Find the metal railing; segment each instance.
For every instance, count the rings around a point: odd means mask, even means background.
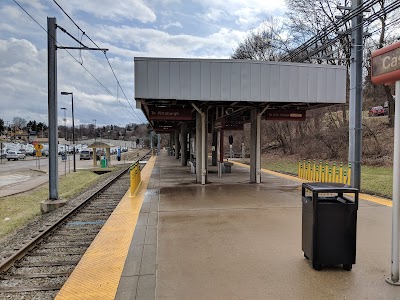
[[[300,160],[298,163],[298,177],[305,180],[323,182],[342,183],[350,185],[351,171],[351,164],[348,164],[348,168],[344,168],[342,161],[337,167],[336,162],[334,162],[331,167],[328,162],[323,163],[321,159],[318,164],[314,158],[312,163],[310,159],[307,162],[305,158],[302,163]]]

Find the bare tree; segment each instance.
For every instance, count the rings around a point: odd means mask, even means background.
[[[287,42],[283,37],[283,24],[277,19],[272,18],[263,22],[259,29],[251,32],[242,43],[239,44],[232,55],[232,59],[246,59],[253,60],[274,61],[278,59],[282,52],[286,52],[288,48]]]
[[[18,128],[21,129],[22,129],[26,126],[27,122],[24,118],[18,117],[14,117],[13,120],[13,126]]]

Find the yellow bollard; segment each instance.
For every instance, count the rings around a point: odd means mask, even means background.
[[[343,183],[343,164],[344,163],[340,162],[339,169],[339,183]]]
[[[349,163],[348,168],[347,183],[349,186],[351,183],[351,163]]]
[[[340,170],[336,169],[335,180],[336,183],[339,183],[339,171]]]
[[[332,182],[332,171],[330,167],[329,169],[328,182]]]
[[[314,171],[313,167],[311,164],[310,173],[310,180],[309,178],[310,181],[314,181],[313,177]]]
[[[336,182],[335,178],[336,170],[336,162],[333,162],[332,173],[332,182]]]
[[[313,179],[311,180],[316,181],[315,174],[316,176],[316,161],[314,158],[313,163],[313,177],[312,175]]]
[[[301,170],[300,159],[298,162],[298,178],[301,178]]]
[[[326,162],[325,167],[325,182],[329,182],[328,179],[329,173],[329,169],[328,162]]]
[[[311,172],[311,163],[309,159],[308,161],[307,176],[307,180],[310,180]]]
[[[317,164],[315,172],[315,181],[320,181],[319,172],[319,167]]]
[[[343,181],[346,185],[347,183],[347,173],[345,169],[343,172]]]
[[[321,182],[325,182],[325,172],[323,168],[321,171]]]
[[[321,175],[323,168],[322,160],[319,161],[319,166],[320,176],[319,181],[322,181],[322,177],[321,179],[322,173]]]

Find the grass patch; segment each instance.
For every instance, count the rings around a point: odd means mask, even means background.
[[[361,166],[361,192],[377,195],[392,199],[393,183],[393,168],[391,167]],[[279,157],[274,155],[273,157],[262,157],[262,168],[283,173],[292,174],[297,176],[298,170],[298,163],[295,159]]]
[[[390,167],[361,166],[361,189],[366,192],[378,195],[387,197],[391,199],[393,190],[393,169],[394,168]]]
[[[44,200],[48,199],[49,189],[48,184],[47,184],[31,191],[17,195],[5,197],[0,199],[0,238],[19,228],[40,214],[40,203]],[[78,170],[78,171],[59,178],[59,199],[69,199],[78,194],[93,183],[101,180],[102,176],[97,175],[88,170]],[[8,222],[5,218],[9,218]]]

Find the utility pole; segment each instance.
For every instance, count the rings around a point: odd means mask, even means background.
[[[56,50],[59,49],[93,50],[97,51],[108,51],[108,49],[96,48],[91,48],[86,46],[81,42],[70,34],[64,29],[56,24],[56,18],[52,17],[53,18],[48,17],[47,20],[48,54],[48,110],[49,152],[49,200],[58,200],[58,122],[57,99],[57,57]],[[80,44],[81,47],[75,47],[61,46],[57,47],[56,42],[57,40],[56,29],[59,28]]]
[[[58,200],[58,122],[57,99],[57,69],[56,36],[56,18],[51,18],[47,17],[48,47],[48,104],[49,138],[49,200]]]
[[[61,108],[64,112],[64,123],[65,131],[65,135],[64,140],[65,138],[64,151],[64,155],[67,155],[67,145],[66,143],[67,139],[67,135],[66,118],[66,112],[67,108],[63,107]],[[64,160],[63,158],[63,160],[65,164],[65,177],[66,175],[66,159]]]
[[[351,175],[351,185],[360,190],[361,184],[361,164],[362,142],[362,72],[363,50],[363,28],[362,23],[363,15],[363,11],[360,11],[352,20],[351,50],[350,69],[350,90],[349,113],[349,163],[351,163],[352,170]],[[362,6],[364,0],[352,0],[352,11],[353,11]]]
[[[94,123],[94,141],[96,142],[97,135],[96,132],[96,119],[93,119]]]

